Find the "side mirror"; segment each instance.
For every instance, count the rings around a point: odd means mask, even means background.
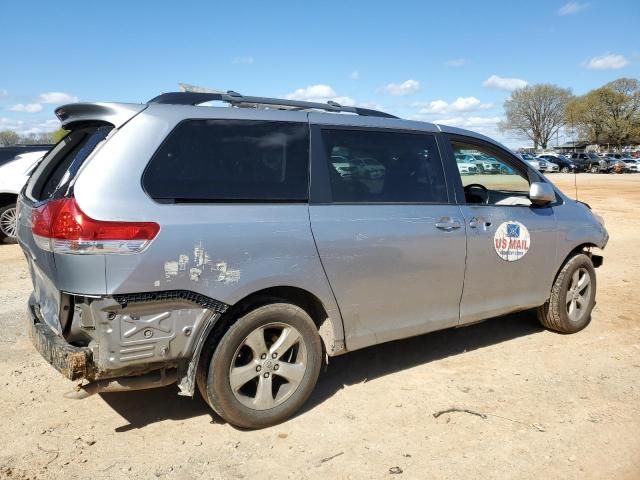
[[[530,184],[529,198],[532,203],[536,205],[545,205],[549,203],[554,202],[556,199],[555,193],[551,185],[541,182],[534,182]]]

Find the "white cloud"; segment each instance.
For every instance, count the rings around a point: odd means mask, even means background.
[[[360,78],[360,74],[358,70],[354,70],[350,75],[350,78],[353,80],[358,80]]]
[[[286,99],[324,103],[330,100],[346,106],[350,106],[355,105],[355,101],[351,98],[346,96],[338,96],[334,89],[331,86],[323,84],[316,84],[304,88],[300,88],[290,93],[285,96]]]
[[[50,104],[61,104],[74,103],[79,101],[78,97],[70,95],[66,93],[60,92],[48,92],[40,94],[39,99],[39,103]]]
[[[389,94],[395,96],[402,96],[414,93],[420,89],[420,84],[417,80],[409,79],[402,83],[398,84],[391,83],[385,86],[383,90]]]
[[[252,65],[255,61],[254,57],[250,56],[239,56],[241,57],[237,57],[232,60],[232,63],[238,65]]]
[[[502,77],[495,75],[491,75],[488,79],[483,82],[483,86],[502,90],[506,90],[510,91],[527,86],[528,82],[524,80],[516,78],[508,78]]]
[[[466,112],[477,110],[485,110],[493,107],[493,105],[489,103],[483,103],[475,97],[458,97],[457,99],[450,103],[441,99],[428,102],[416,102],[411,105],[419,108],[418,113],[419,116],[426,115]]]
[[[5,118],[0,118],[0,130],[4,130],[6,129],[14,131],[19,134],[22,135],[36,134],[50,132],[57,130],[60,126],[60,122],[56,119],[38,120],[28,121],[12,119],[4,117]]]
[[[557,11],[557,15],[562,16],[575,14],[585,9],[589,6],[589,3],[582,3],[577,1],[573,1],[565,4]]]
[[[456,59],[452,59],[445,62],[445,65],[451,67],[461,67],[471,62],[467,59],[463,58],[458,58]]]
[[[612,54],[603,55],[591,58],[589,61],[582,63],[586,68],[596,70],[611,70],[620,69],[628,65],[629,61],[622,55]]]
[[[16,112],[36,113],[42,111],[43,107],[40,103],[35,103],[23,104],[19,103],[14,105],[9,108],[9,110]]]

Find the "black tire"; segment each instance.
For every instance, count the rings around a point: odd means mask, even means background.
[[[596,278],[594,266],[590,258],[584,254],[576,254],[568,259],[558,274],[553,284],[549,300],[537,310],[538,319],[545,328],[562,333],[574,333],[583,329],[590,323],[592,310],[595,305],[596,285]],[[569,287],[576,272],[589,274],[590,288],[587,301],[578,318],[573,320],[569,318],[567,296],[571,294]]]
[[[16,237],[11,235],[5,231],[5,226],[0,223],[0,243],[4,242],[5,243],[14,243],[17,241]],[[0,208],[0,220],[3,219],[6,214],[12,210],[15,214],[16,204],[10,204],[4,206]]]
[[[590,172],[591,173],[596,174],[600,172],[600,167],[597,165],[592,165],[589,170]]]
[[[570,168],[565,166],[566,167],[562,167],[561,172],[564,173],[570,173]]]
[[[216,345],[204,374],[198,375],[198,386],[206,401],[218,415],[231,424],[241,428],[256,429],[277,424],[291,417],[300,409],[315,387],[320,372],[322,361],[322,349],[321,342],[316,326],[308,314],[298,306],[287,303],[272,303],[257,308],[245,314],[232,324]],[[265,339],[262,327],[275,324],[292,327],[300,334],[300,342],[304,343],[306,365],[301,380],[282,402],[268,409],[258,409],[250,408],[238,399],[231,386],[231,370],[240,357],[241,352],[249,335],[259,330]],[[251,362],[257,361],[263,363],[260,368],[263,373],[257,374],[254,379],[248,381],[247,387],[255,380],[255,398],[258,398],[257,385],[264,373],[271,372],[271,381],[276,382],[276,378],[282,379],[274,366],[265,366],[268,358],[263,361],[252,357]],[[277,396],[282,387],[275,385]],[[285,362],[281,358],[272,362]],[[301,348],[300,343],[294,348]],[[278,352],[284,356],[285,352]]]

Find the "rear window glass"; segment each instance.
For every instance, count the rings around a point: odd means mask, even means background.
[[[27,188],[27,195],[31,198],[38,201],[49,199],[61,187],[70,183],[76,175],[82,164],[100,142],[104,140],[113,127],[109,126],[93,126],[72,131],[53,147],[40,163],[29,181]]]
[[[181,123],[174,129],[152,158],[143,176],[143,185],[148,194],[157,201],[178,202],[245,201],[305,201],[308,197],[308,126],[301,123],[235,120],[189,120]]]

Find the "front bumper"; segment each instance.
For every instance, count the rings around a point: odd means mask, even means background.
[[[64,376],[70,380],[78,380],[86,378],[93,378],[95,369],[92,356],[92,351],[87,347],[76,347],[70,344],[51,330],[49,326],[39,320],[30,304],[27,308],[27,317],[29,325],[29,335],[33,344],[42,357]]]

